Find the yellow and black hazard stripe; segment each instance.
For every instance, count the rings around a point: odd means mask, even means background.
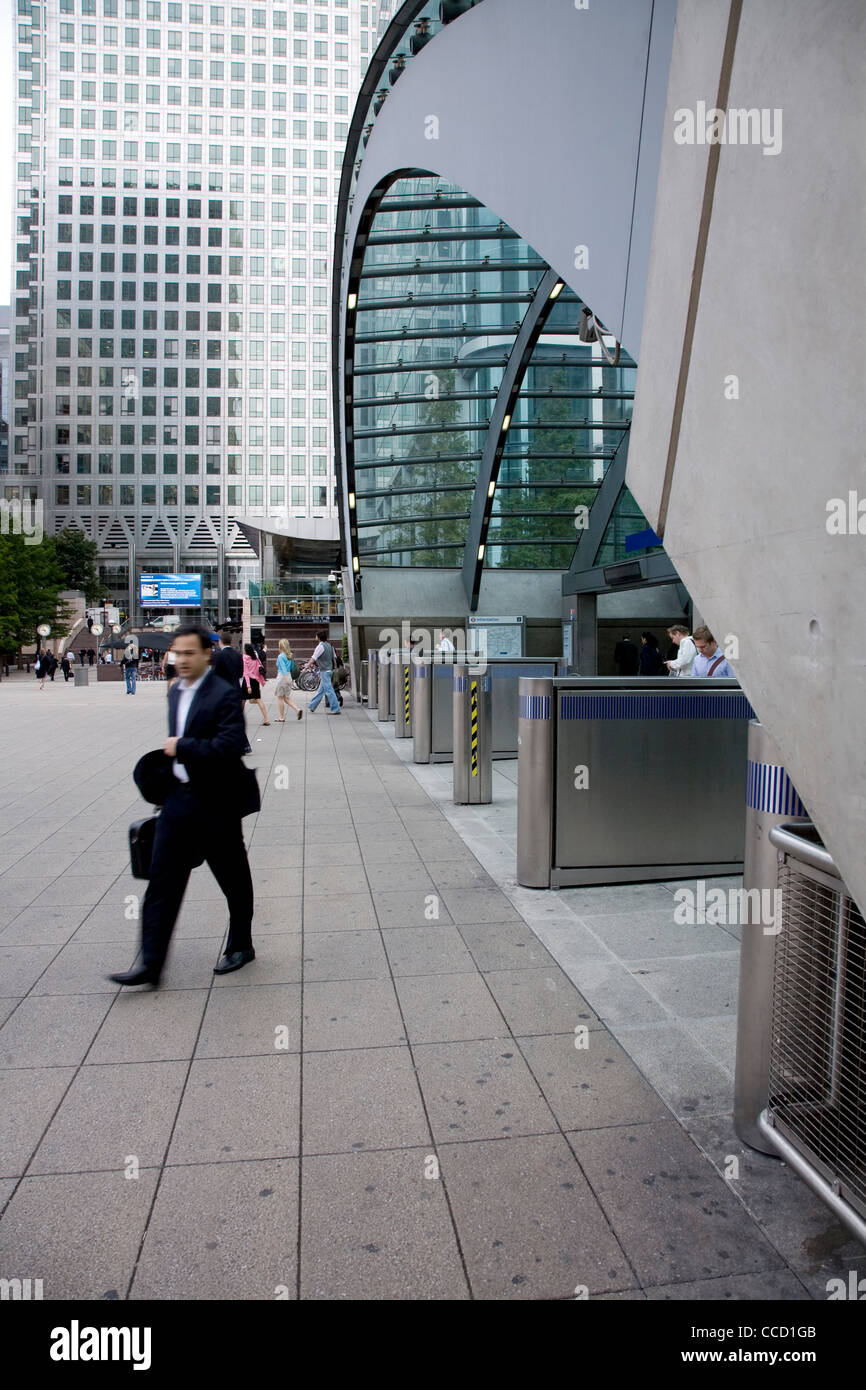
[[[404,668],[403,679],[404,713],[404,720],[407,727],[410,722],[410,669],[408,665]]]
[[[470,733],[471,755],[471,777],[478,777],[478,700],[477,693],[478,683],[476,679],[470,682],[470,702],[471,718]]]

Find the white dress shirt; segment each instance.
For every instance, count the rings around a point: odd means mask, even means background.
[[[683,636],[679,644],[677,657],[672,661],[671,674],[681,678],[691,678],[694,673],[693,669],[697,651],[695,644],[690,636]]]
[[[184,680],[179,681],[179,695],[177,707],[177,714],[175,735],[179,738],[183,735],[190,707],[196,691],[209,672],[206,671],[199,679],[191,683]],[[172,771],[176,777],[183,782],[189,782],[189,777],[186,768],[174,758]]]

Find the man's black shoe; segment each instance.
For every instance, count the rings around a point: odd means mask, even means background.
[[[107,977],[110,981],[123,986],[135,986],[149,983],[155,987],[159,984],[159,976],[144,968],[140,967],[126,972],[112,974]]]
[[[241,968],[255,958],[254,948],[246,950],[237,951],[230,954],[224,954],[218,964],[214,969],[214,974],[223,974],[230,973]]]

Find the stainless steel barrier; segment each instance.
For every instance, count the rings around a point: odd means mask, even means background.
[[[368,654],[365,664],[367,671],[367,697],[368,709],[376,709],[378,705],[378,680],[379,650],[371,650]]]
[[[866,1246],[866,1092],[863,1068],[863,1041],[866,1022],[866,922],[813,826],[800,823],[775,826],[768,835],[777,852],[781,926],[776,945],[773,981],[767,1106],[757,1122],[763,1138],[833,1210],[834,1214]]]
[[[453,800],[455,804],[489,804],[492,799],[492,680],[490,672],[473,674],[470,665],[457,662],[453,668],[453,718],[454,740],[453,779]]]
[[[747,723],[755,714],[735,680],[693,680],[576,677],[520,681],[518,792],[518,881],[527,886],[555,887],[740,873],[743,858]],[[532,808],[542,807],[546,796],[552,805],[550,833],[536,828]],[[524,750],[527,740],[544,755],[533,761]],[[550,731],[535,732],[534,724],[552,722]]]
[[[740,921],[742,927],[734,1104],[734,1126],[739,1137],[753,1148],[766,1153],[776,1152],[763,1135],[758,1122],[769,1093],[769,1069],[772,1027],[771,1002],[778,926],[774,913],[777,882],[777,851],[769,837],[773,827],[787,820],[808,818],[806,811],[784,769],[778,747],[765,727],[755,720],[748,726],[746,793],[746,831],[744,851],[744,891]]]
[[[418,671],[425,668],[430,675],[418,676],[413,684],[413,692],[418,694],[420,703],[413,715],[414,761],[419,763],[452,761],[454,747],[452,669],[456,658],[451,654],[437,654],[412,661]],[[510,658],[487,658],[483,666],[492,678],[492,755],[494,759],[517,757],[518,680],[522,677],[554,677],[562,665],[559,658]],[[422,687],[420,681],[430,683]]]
[[[380,652],[378,662],[377,684],[378,696],[377,702],[378,718],[379,722],[386,722],[392,717],[391,700],[392,673],[390,663],[390,652]]]
[[[392,652],[393,674],[393,706],[395,725],[395,736],[400,739],[410,738],[412,734],[412,660],[409,651]]]

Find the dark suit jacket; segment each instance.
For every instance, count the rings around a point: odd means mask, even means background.
[[[220,648],[215,652],[212,659],[211,668],[215,675],[238,688],[243,674],[243,656],[235,647]]]
[[[239,816],[250,813],[251,789],[255,782],[254,774],[241,760],[247,745],[242,702],[239,689],[220,679],[209,669],[196,691],[189,709],[184,731],[177,744],[176,758],[188,771],[190,788],[197,798],[206,800],[209,812],[216,815]],[[175,736],[181,686],[179,681],[169,692],[169,736]]]

